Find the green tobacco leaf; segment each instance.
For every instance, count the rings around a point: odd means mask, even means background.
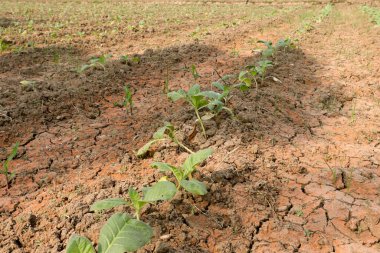
[[[219,99],[221,96],[221,94],[213,91],[202,91],[204,92],[200,92],[199,94],[211,99]]]
[[[182,180],[180,184],[185,190],[193,194],[198,195],[204,195],[207,193],[207,189],[204,183],[194,179],[190,179],[192,180]]]
[[[213,152],[214,151],[210,148],[206,149],[204,149],[190,155],[189,156],[185,161],[183,165],[184,172],[184,176],[185,178],[194,171],[196,165],[200,164],[202,162],[208,158]]]
[[[251,79],[250,79],[246,76],[248,73],[248,71],[242,71],[239,73],[239,77],[238,77],[240,82],[243,82],[246,86],[250,87],[252,82]]]
[[[128,193],[129,196],[131,200],[133,205],[136,210],[140,210],[145,204],[146,203],[142,201],[141,198],[136,190],[132,188],[129,188]]]
[[[272,44],[274,44],[270,41],[259,40],[258,43],[262,43],[263,44],[269,48],[272,48]]]
[[[92,66],[85,64],[83,65],[82,65],[80,69],[79,68],[78,72],[81,73],[90,68]]]
[[[222,92],[225,88],[225,86],[219,82],[213,82],[212,85],[220,90],[222,90]]]
[[[263,61],[259,61],[258,63],[260,67],[266,67],[264,68],[268,67],[273,66],[273,62],[268,60],[261,60]]]
[[[234,87],[242,91],[246,91],[249,90],[250,86],[249,88],[245,83],[239,83],[235,85],[234,86]]]
[[[153,135],[153,139],[162,139],[164,136],[166,129],[167,129],[166,126],[162,126],[164,127],[160,127]]]
[[[198,108],[198,109],[202,107],[207,105],[208,103],[208,102],[203,95],[199,95],[195,96],[192,96],[190,97],[192,105],[196,108]]]
[[[185,91],[181,90],[177,90],[179,91],[174,91],[170,92],[167,94],[168,98],[172,100],[174,102],[176,102],[178,100],[186,97],[186,95]]]
[[[167,131],[165,133],[173,140],[175,137],[175,129],[173,125],[171,123],[167,122],[166,121],[165,126]]]
[[[224,103],[222,101],[218,100],[214,100],[210,102],[207,107],[212,111],[214,111],[218,113],[221,111],[224,106]],[[203,117],[202,118],[203,120]]]
[[[152,228],[147,224],[132,218],[126,214],[121,213],[117,213],[112,216],[102,228],[100,234],[98,249],[98,253],[119,253],[132,252],[137,250],[142,247],[149,242],[153,234]]]
[[[181,170],[173,166],[166,163],[160,162],[155,162],[151,164],[151,167],[156,168],[157,168],[162,172],[170,171],[174,174],[176,178],[179,182],[183,179],[184,175]]]
[[[199,84],[196,84],[192,86],[187,93],[188,93],[189,96],[194,96],[201,92],[201,89]]]
[[[156,142],[160,141],[162,139],[155,139],[153,140],[152,140],[147,143],[137,151],[137,156],[140,157],[144,157],[148,151],[151,145],[155,143]]]
[[[84,237],[77,235],[74,234],[70,239],[68,243],[68,245],[66,249],[66,253],[96,253],[94,248],[90,240],[85,237]]]
[[[106,199],[95,202],[90,208],[91,211],[99,211],[109,209],[122,205],[128,205],[129,203],[123,199],[119,198],[115,198],[111,199]]]
[[[272,48],[267,48],[269,49],[265,49],[262,53],[262,56],[265,58],[273,56],[274,52],[274,49]]]
[[[164,126],[159,128],[153,135],[153,138],[156,139],[160,139],[164,138],[164,136],[167,130],[170,132],[173,132],[174,131],[174,127],[171,123],[167,122],[166,122]]]
[[[166,181],[159,181],[151,187],[149,187],[145,188],[144,193],[143,201],[148,202],[153,202],[161,200],[168,200],[172,198],[173,198],[177,191],[176,187],[172,182]]]

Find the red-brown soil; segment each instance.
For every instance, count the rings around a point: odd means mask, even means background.
[[[183,71],[183,67],[195,64],[201,76],[200,82],[205,88],[219,78],[215,71],[221,74],[236,73],[249,63],[255,62],[259,56],[247,42],[248,38],[271,40],[292,36],[300,38],[296,49],[277,53],[269,75],[278,78],[281,83],[268,79],[258,92],[254,89],[244,93],[234,90],[230,105],[239,120],[223,114],[207,125],[209,138],[205,140],[199,133],[188,145],[195,150],[212,146],[214,154],[195,176],[208,184],[209,193],[201,198],[180,192],[172,201],[148,207],[141,218],[154,228],[155,235],[151,243],[138,252],[338,252],[343,253],[366,252],[380,252],[380,61],[380,29],[374,27],[355,5],[337,4],[329,17],[305,34],[294,34],[300,25],[287,14],[259,23],[249,23],[224,31],[219,31],[204,40],[186,42],[186,37],[176,44],[165,36],[145,35],[144,44],[160,46],[157,50],[140,48],[136,37],[133,50],[141,57],[141,63],[123,64],[116,60],[107,63],[105,71],[94,69],[82,74],[71,71],[71,66],[55,65],[51,59],[52,50],[81,57],[93,53],[79,48],[37,48],[21,54],[6,53],[0,54],[1,123],[0,130],[1,159],[5,159],[13,143],[20,141],[19,154],[11,164],[17,175],[8,191],[3,177],[0,186],[0,252],[64,252],[68,239],[74,232],[87,236],[96,243],[101,226],[114,210],[101,215],[90,212],[89,207],[94,201],[110,197],[125,197],[129,187],[141,188],[159,179],[161,175],[148,165],[153,161],[163,161],[177,165],[186,158],[186,153],[169,144],[158,145],[150,158],[137,159],[134,152],[145,143],[164,121],[171,121],[183,136],[189,135],[193,129],[194,116],[186,104],[170,103],[161,90],[168,68],[171,88],[185,88],[192,83],[191,74]],[[114,102],[122,100],[122,86],[129,82],[134,91],[135,112],[132,117],[123,109],[113,106]],[[18,82],[25,79],[37,81],[35,87],[22,89]],[[232,49],[240,52],[238,57],[231,55]],[[114,45],[113,54],[123,51]],[[118,211],[130,211],[128,207],[119,207]]]

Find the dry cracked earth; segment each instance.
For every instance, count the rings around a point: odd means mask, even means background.
[[[205,140],[200,134],[187,144],[195,150],[211,146],[215,153],[199,170],[196,177],[208,184],[209,193],[202,198],[180,193],[171,201],[150,206],[144,210],[142,219],[153,227],[155,232],[152,242],[138,252],[314,252],[365,253],[380,252],[380,58],[380,32],[355,5],[335,4],[331,15],[305,33],[296,33],[300,23],[295,14],[302,10],[297,9],[261,23],[248,23],[193,43],[174,42],[164,37],[146,36],[147,43],[169,45],[158,50],[144,50],[139,64],[124,65],[116,61],[108,62],[106,71],[92,70],[84,76],[71,72],[63,65],[60,73],[50,67],[43,49],[17,56],[10,54],[0,55],[1,70],[0,74],[1,100],[4,111],[17,110],[3,119],[0,129],[1,158],[5,159],[13,143],[20,141],[21,147],[12,165],[18,175],[8,191],[2,178],[0,187],[0,252],[63,252],[70,236],[74,233],[85,235],[96,243],[101,226],[115,210],[101,214],[90,212],[89,207],[95,200],[111,197],[123,197],[131,186],[139,189],[159,179],[161,175],[148,165],[155,160],[179,165],[188,155],[169,143],[156,146],[150,157],[138,160],[134,153],[165,120],[177,126],[181,138],[185,139],[193,130],[194,116],[186,104],[171,104],[162,93],[162,83],[169,68],[172,89],[188,86],[192,76],[180,68],[195,63],[202,77],[200,82],[205,88],[220,75],[235,73],[259,58],[247,41],[251,37],[275,41],[288,36],[299,39],[295,49],[277,53],[273,60],[275,65],[268,74],[277,78],[280,82],[269,79],[258,89],[243,93],[235,90],[229,106],[236,112],[237,120],[223,114],[206,125],[209,138]],[[121,88],[125,81],[134,88],[135,112],[131,118],[125,110],[113,106],[113,102],[121,100]],[[14,90],[15,84],[26,77],[39,81],[34,91]],[[129,207],[118,207],[116,211],[130,212]],[[231,50],[239,50],[239,57],[231,56]]]

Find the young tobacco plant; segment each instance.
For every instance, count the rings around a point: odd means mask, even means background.
[[[121,57],[119,58],[121,63],[124,64],[128,63],[129,59],[129,56],[127,55],[121,55],[123,56],[119,56]]]
[[[90,208],[91,211],[101,211],[122,205],[130,205],[134,210],[135,219],[124,213],[117,213],[113,215],[102,228],[100,234],[97,253],[122,253],[135,251],[147,244],[153,235],[153,229],[147,224],[139,220],[144,206],[150,203],[154,203],[161,200],[169,200],[176,194],[177,190],[174,184],[165,180],[161,180],[150,187],[143,188],[143,197],[140,197],[139,193],[131,187],[128,192],[130,201],[120,198],[114,198],[101,200],[94,203]],[[91,242],[85,237],[75,235],[70,238],[67,248],[66,253],[96,253],[96,252]]]
[[[288,49],[294,49],[296,46],[294,42],[289,38],[285,38],[287,39],[281,39],[277,42],[275,47],[276,49],[276,51],[283,49],[283,50]]]
[[[10,172],[9,169],[9,163],[14,159],[17,154],[18,149],[19,145],[19,142],[17,142],[14,146],[11,152],[7,158],[3,165],[3,169],[1,170],[0,168],[0,174],[3,174],[6,178],[7,188],[9,189],[11,182],[14,178],[17,175],[13,172]]]
[[[263,60],[259,61],[257,66],[255,68],[255,72],[256,70],[261,79],[261,84],[265,83],[264,82],[265,76],[266,78],[266,73],[268,68],[273,66],[273,62],[268,60]]]
[[[242,87],[251,87],[252,81],[253,80],[254,81],[256,86],[256,90],[258,91],[258,83],[257,78],[260,78],[261,82],[261,84],[263,84],[266,77],[266,73],[268,68],[273,66],[273,65],[272,61],[266,60],[262,60],[258,62],[256,66],[254,65],[247,66],[248,70],[242,71],[240,73],[238,78]]]
[[[138,150],[137,155],[139,157],[144,157],[148,151],[151,146],[152,145],[157,142],[170,140],[177,144],[179,146],[186,150],[187,152],[192,153],[194,152],[191,150],[182,143],[180,142],[176,136],[175,128],[174,127],[171,123],[167,122],[166,122],[164,126],[159,128],[153,135],[153,136],[152,140],[151,140]]]
[[[268,58],[273,56],[275,52],[275,47],[273,47],[273,45],[272,41],[269,41],[259,40],[258,43],[262,43],[263,44],[267,47],[266,49],[262,51],[262,57],[264,58]]]
[[[150,203],[154,203],[158,201],[171,199],[177,191],[176,187],[172,183],[165,180],[161,180],[150,187],[143,188],[143,197],[140,197],[139,193],[135,189],[131,188],[129,189],[128,193],[130,201],[120,198],[113,198],[101,200],[94,203],[90,208],[91,211],[101,211],[113,208],[122,205],[127,205],[131,206],[134,210],[135,219],[140,220],[141,213],[144,206]]]
[[[133,108],[134,106],[132,98],[132,92],[129,86],[124,86],[124,101],[122,103],[116,102],[115,101],[114,106],[123,107],[125,107],[127,109],[129,107],[130,114],[133,115]]]
[[[89,60],[88,64],[86,64],[82,65],[78,71],[78,73],[82,73],[90,68],[100,67],[104,70],[105,70],[105,66],[107,59],[111,57],[111,55],[103,55],[99,57],[94,57]]]
[[[296,47],[295,46],[293,42],[290,38],[285,38],[287,39],[280,39],[273,47],[273,45],[272,41],[269,41],[259,40],[258,43],[261,43],[268,47],[262,51],[262,56],[264,60],[270,57],[273,57],[276,52],[282,49],[292,48]]]
[[[114,213],[102,228],[100,232],[97,251],[99,253],[119,253],[132,252],[138,250],[149,242],[153,235],[153,229],[147,224],[131,217],[125,213]],[[88,238],[74,234],[70,239],[67,246],[66,253],[97,253],[91,242]]]
[[[185,161],[180,167],[176,167],[162,162],[155,162],[151,164],[152,167],[158,169],[162,172],[171,172],[174,176],[176,180],[176,187],[178,190],[182,187],[187,191],[195,195],[205,195],[207,192],[207,188],[204,183],[199,181],[192,178],[192,173],[196,170],[196,166],[200,164],[204,161],[213,153],[212,149],[208,148],[208,149],[201,150],[188,156],[188,157]]]
[[[189,88],[187,92],[181,89],[177,91],[168,92],[167,96],[174,102],[178,100],[183,99],[189,103],[193,108],[197,118],[197,122],[200,124],[204,137],[207,137],[205,128],[202,120],[209,120],[217,114],[224,109],[230,112],[233,112],[225,106],[224,101],[225,94],[212,91],[201,91],[200,85],[196,84]],[[204,115],[202,118],[200,115],[200,111],[205,108],[209,110],[209,113]]]

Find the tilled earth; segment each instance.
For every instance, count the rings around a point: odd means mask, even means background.
[[[297,8],[261,22],[247,23],[225,31],[219,31],[203,40],[173,42],[170,38],[147,36],[144,43],[161,45],[160,49],[140,52],[141,63],[122,64],[118,60],[107,63],[105,71],[93,69],[81,75],[69,70],[71,66],[60,66],[60,71],[48,60],[49,50],[42,47],[20,55],[0,54],[0,76],[2,121],[0,130],[1,158],[5,159],[13,143],[20,141],[19,154],[11,164],[17,175],[9,191],[2,178],[0,193],[0,252],[63,252],[70,236],[75,233],[87,236],[96,243],[101,226],[114,210],[101,214],[90,212],[89,207],[94,201],[110,197],[125,197],[129,187],[143,188],[162,176],[148,165],[155,160],[179,165],[188,155],[169,143],[156,146],[149,158],[137,159],[135,153],[166,120],[173,123],[184,140],[192,133],[195,118],[187,104],[170,103],[161,90],[168,71],[171,89],[186,88],[191,82],[191,74],[183,71],[183,67],[195,64],[201,76],[200,81],[205,88],[220,75],[236,73],[249,63],[257,61],[259,56],[248,42],[250,38],[275,41],[288,36],[299,39],[297,48],[277,53],[273,60],[275,65],[268,74],[278,79],[268,78],[258,91],[234,92],[229,105],[235,112],[236,120],[223,113],[206,125],[209,138],[205,140],[199,133],[187,144],[195,150],[212,146],[214,154],[195,176],[208,184],[209,193],[201,198],[179,192],[172,201],[151,206],[144,210],[142,220],[154,227],[155,235],[151,243],[138,252],[380,252],[380,58],[380,32],[355,5],[336,4],[328,17],[303,34],[295,32],[301,25],[296,17],[301,10]],[[122,100],[122,85],[130,83],[135,92],[135,110],[132,117],[123,109],[113,106],[114,102]],[[15,88],[26,77],[37,81],[34,87]],[[79,54],[75,48],[62,49],[66,54]],[[129,207],[118,207],[116,211],[130,212]]]

